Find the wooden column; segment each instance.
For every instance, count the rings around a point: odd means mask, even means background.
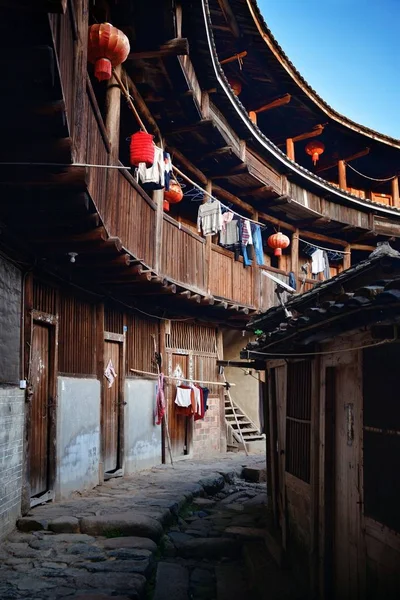
[[[101,484],[104,480],[104,438],[103,434],[104,428],[104,423],[103,419],[104,415],[103,407],[104,399],[104,387],[103,383],[105,366],[104,361],[104,315],[105,311],[103,302],[96,305],[96,374],[97,378],[100,382],[101,405],[100,410],[100,452],[99,475],[99,481]]]
[[[73,130],[72,134],[73,138],[75,155],[75,162],[86,162],[87,125],[88,111],[86,107],[87,93],[87,65],[88,29],[89,25],[88,20],[89,15],[88,0],[83,0],[79,5],[79,9],[74,11],[75,13],[77,32],[78,36],[75,44],[74,65],[75,80],[74,93],[73,120]],[[61,0],[66,10],[67,0]],[[62,19],[68,19],[70,15],[66,15]],[[71,112],[73,107],[68,107]]]
[[[259,267],[256,259],[256,255],[253,244],[253,263],[252,267],[253,271],[253,298],[252,302],[258,309],[261,304],[261,282],[260,280],[261,276]],[[251,215],[251,219],[258,222],[259,218],[257,210],[254,210]]]
[[[110,157],[111,155],[112,164],[118,164],[114,161],[117,161],[119,156],[120,117],[121,97],[121,92],[114,77],[109,80],[106,96],[106,121],[105,123],[107,135],[110,143],[111,148]],[[121,77],[121,64],[115,68],[115,70],[118,76]]]
[[[343,262],[343,269],[345,270],[351,267],[351,247],[349,243],[344,249],[345,252]]]
[[[212,235],[206,236],[205,259],[205,280],[207,292],[209,296],[211,293],[210,289],[211,283],[212,261]],[[212,194],[212,181],[208,179],[206,186],[206,191],[210,194]],[[210,197],[204,194],[203,203],[207,202]]]
[[[392,203],[394,207],[400,207],[399,188],[399,179],[397,175],[391,182]]]
[[[295,156],[294,143],[292,138],[288,138],[286,141],[286,151],[288,158],[292,159],[291,160],[295,161]]]
[[[163,235],[163,220],[164,212],[163,208],[164,196],[164,190],[154,190],[153,193],[153,199],[156,204],[155,232],[154,239],[154,269],[158,274],[161,269],[162,243]]]
[[[346,169],[346,166],[344,161],[339,159],[338,164],[338,179],[339,187],[344,190],[347,190]]]
[[[296,229],[292,236],[291,245],[291,270],[294,274],[295,278],[297,284],[299,280],[299,231],[300,230]]]

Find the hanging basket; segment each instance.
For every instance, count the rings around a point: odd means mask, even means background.
[[[170,205],[168,201],[164,199],[163,204],[163,209],[165,212],[169,212],[170,208]]]
[[[140,163],[146,163],[147,168],[151,167],[154,162],[154,153],[155,155],[153,140],[153,135],[140,131],[131,135],[130,148],[130,162],[132,166],[139,166]]]
[[[181,187],[180,184],[174,181],[171,181],[170,185],[169,190],[164,192],[164,200],[168,201],[169,204],[175,204],[181,202],[183,198],[183,192]]]
[[[285,235],[280,232],[278,232],[270,236],[267,241],[269,246],[274,250],[274,256],[282,256],[282,249],[287,248],[290,244],[290,239]]]

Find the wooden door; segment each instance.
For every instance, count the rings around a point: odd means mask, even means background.
[[[31,496],[38,496],[49,490],[49,473],[50,421],[50,381],[51,377],[50,368],[50,327],[34,322],[32,333],[32,341],[30,371],[30,380],[32,385],[33,393],[31,401],[29,437],[29,480],[31,491]]]
[[[105,368],[110,370],[113,380],[108,380],[105,375],[103,382],[104,387],[102,407],[102,426],[104,469],[105,472],[112,472],[119,468],[120,408],[120,379],[123,374],[121,370],[120,352],[122,347],[120,343],[113,341],[105,341],[104,352],[104,362]]]
[[[176,384],[180,382],[174,381],[168,385],[168,424],[171,442],[171,447],[173,458],[176,459],[189,454],[189,441],[191,419],[187,417],[176,414],[176,406],[174,402],[175,398]],[[182,381],[189,379],[189,356],[184,354],[172,353],[170,364],[171,376],[182,376]]]
[[[287,377],[287,366],[279,366],[274,369],[275,373],[275,387],[277,416],[277,445],[278,481],[279,479],[277,497],[279,521],[281,532],[283,549],[286,549],[287,528],[286,525],[286,493],[285,472],[286,428],[286,399]]]
[[[335,600],[352,600],[360,597],[360,590],[363,586],[362,561],[360,554],[361,547],[360,524],[361,509],[360,498],[360,469],[359,452],[360,428],[361,393],[361,371],[358,359],[358,354],[354,353],[347,364],[338,365],[335,371],[335,408],[334,420],[335,428],[333,444],[335,459],[334,471],[333,534],[333,576],[334,596]]]

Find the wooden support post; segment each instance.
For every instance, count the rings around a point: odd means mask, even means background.
[[[294,274],[297,286],[299,279],[299,231],[300,230],[296,229],[292,236],[291,245],[291,270]]]
[[[257,263],[255,255],[254,246],[253,247],[253,256],[254,256],[252,269],[253,275],[253,298],[252,304],[258,308],[261,306],[261,275],[259,267]],[[254,210],[251,215],[251,219],[258,222],[259,218],[258,210]]]
[[[343,269],[345,270],[351,267],[351,247],[349,243],[344,249],[345,252],[343,262]]]
[[[212,235],[207,235],[206,238],[206,243],[205,252],[206,256],[205,263],[205,270],[206,268],[205,278],[207,293],[209,296],[211,293],[210,287],[211,283],[212,261]],[[206,192],[212,195],[212,181],[208,180],[206,186]],[[206,195],[205,195],[202,203],[206,202],[210,198]]]
[[[154,247],[154,270],[159,273],[161,269],[162,246],[164,213],[163,209],[164,195],[164,190],[155,190],[153,193],[153,199],[156,204],[155,226]]]
[[[292,138],[288,138],[286,141],[286,151],[288,158],[292,160],[293,161],[295,161],[295,154],[294,147],[294,143]]]
[[[339,187],[344,190],[347,190],[346,169],[346,165],[344,160],[339,160],[338,163],[338,179]]]
[[[100,421],[100,454],[99,477],[99,481],[101,484],[104,480],[104,419],[103,421],[104,413],[103,409],[104,397],[104,388],[103,383],[105,366],[104,359],[104,304],[101,303],[96,306],[96,365],[96,373],[97,377],[100,382],[100,396],[101,400]]]
[[[112,164],[117,164],[119,153],[120,116],[121,98],[121,91],[114,76],[108,82],[106,97],[106,130],[110,145],[110,155]],[[118,65],[115,69],[116,74],[121,78],[121,65]]]
[[[392,179],[391,183],[392,203],[393,206],[398,208],[400,207],[399,188],[399,180],[398,176],[397,176]]]

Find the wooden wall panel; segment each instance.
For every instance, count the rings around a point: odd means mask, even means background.
[[[33,279],[33,309],[50,314],[56,316],[58,309],[58,290],[51,286],[36,279]]]
[[[226,251],[220,251],[217,246],[213,246],[211,258],[210,281],[210,288],[211,294],[225,298],[230,299],[232,298],[232,272],[233,254]]]
[[[114,307],[106,306],[104,312],[104,331],[120,334],[123,334],[124,318],[124,312]]]
[[[136,376],[130,369],[135,368],[145,371],[157,373],[157,369],[154,363],[154,352],[153,335],[155,335],[158,349],[159,331],[159,321],[147,319],[132,313],[126,315],[126,323],[127,327],[126,338],[126,376]]]
[[[60,294],[59,307],[59,369],[60,373],[73,374],[95,375],[96,371],[95,360],[96,356],[95,349],[95,305],[68,294]]]
[[[204,291],[205,287],[205,240],[194,234],[169,217],[164,216],[163,231],[162,261],[161,265],[162,273],[176,281],[184,283],[194,288]]]
[[[244,304],[253,305],[253,267],[244,267],[242,262],[236,261],[232,258],[232,299],[237,302]]]

